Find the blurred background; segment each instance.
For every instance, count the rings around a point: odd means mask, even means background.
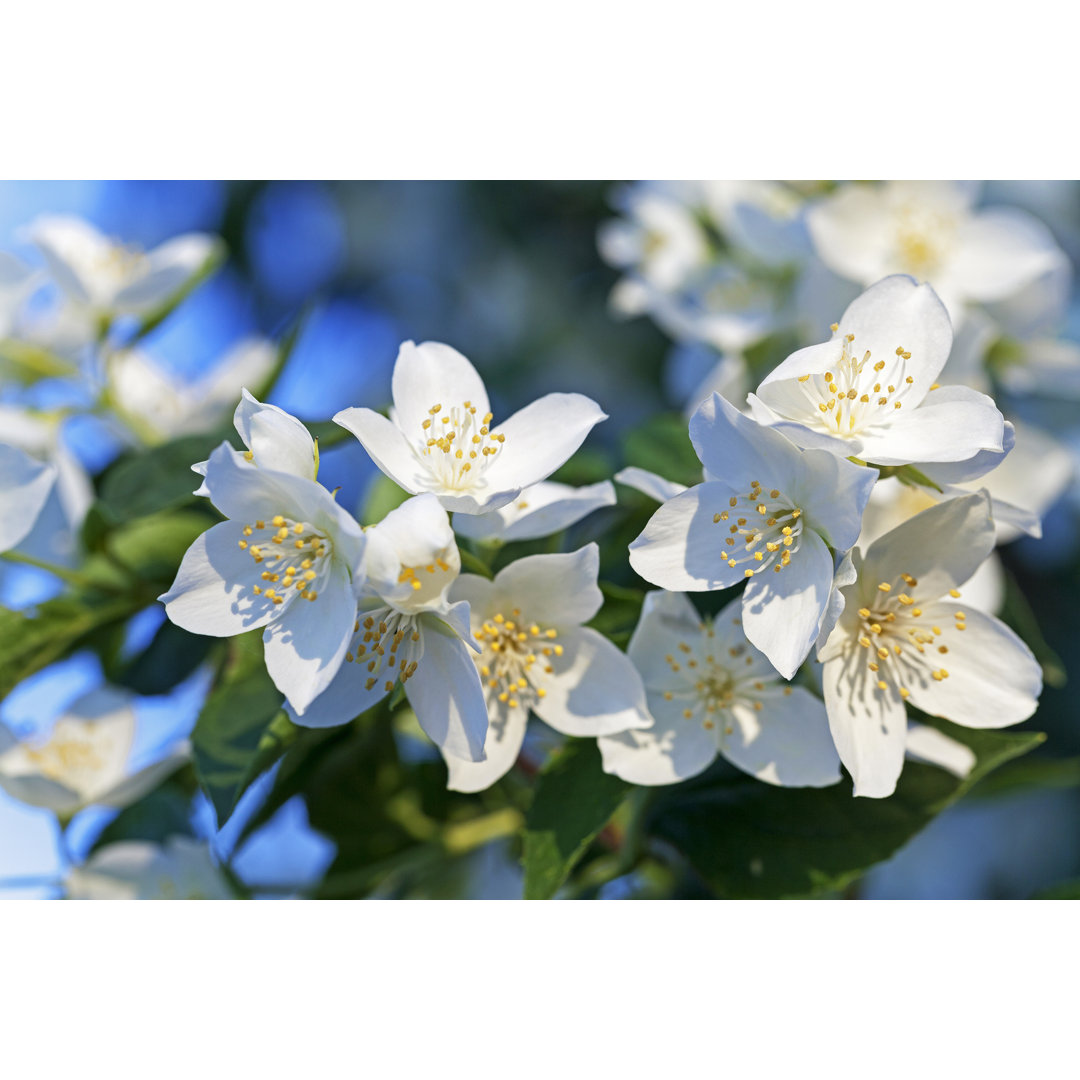
[[[743,354],[821,340],[850,297],[833,282],[817,291],[820,312],[796,300],[797,314],[778,321],[773,301],[762,304],[759,280],[725,280],[722,301],[705,298],[695,315],[715,316],[720,329],[688,328],[687,315],[630,293],[618,236],[597,242],[605,221],[632,219],[626,186],[614,183],[266,183],[0,183],[0,249],[34,262],[23,228],[40,214],[77,214],[123,242],[148,248],[190,230],[216,233],[227,243],[228,262],[142,343],[158,364],[180,382],[197,382],[233,345],[255,334],[277,339],[303,315],[302,333],[270,400],[305,420],[324,421],[346,405],[385,406],[397,347],[404,339],[447,341],[471,359],[486,380],[497,416],[554,389],[593,396],[611,417],[586,444],[592,470],[608,477],[623,464],[622,439],[657,414],[684,412],[707,379],[738,387]],[[1040,767],[987,781],[851,890],[853,898],[1029,898],[1080,878],[1080,726],[1068,676],[1080,677],[1080,641],[1071,620],[1080,607],[1080,489],[1072,481],[1052,497],[1041,541],[1024,537],[1001,548],[1003,562],[1020,586],[1045,651],[1057,666],[1029,728],[1047,732],[1049,740],[1031,757]],[[103,809],[83,810],[69,831],[70,853],[61,852],[54,817],[0,796],[0,896],[54,895],[68,855],[77,860],[112,815]],[[293,801],[243,845],[232,866],[250,888],[267,895],[285,895],[320,876],[335,854],[331,843],[309,827],[303,802]],[[24,682],[0,707],[0,718],[19,733],[42,729],[101,674],[94,655],[77,655]],[[1045,224],[1073,266],[1080,257],[1080,184],[1073,182],[986,183],[977,194],[978,205],[1019,207]],[[1042,429],[1071,456],[1080,457],[1080,405],[1057,385],[1025,386],[1012,379],[1007,413]],[[166,742],[191,729],[207,685],[198,671],[170,695],[140,700],[137,751],[149,760]],[[506,847],[495,843],[477,853],[457,888],[461,896],[520,897],[520,871]],[[376,470],[352,440],[326,453],[320,477],[349,507],[360,506]],[[55,580],[30,568],[3,567],[0,603],[17,609],[38,602],[55,589]],[[209,804],[195,804],[196,832],[227,856],[265,786],[255,785],[226,829],[217,831]],[[72,425],[64,437],[91,472],[105,466],[121,449],[99,427]],[[1070,274],[1052,335],[1059,341],[1080,341],[1080,295]],[[798,201],[826,197],[829,185],[791,186]],[[25,392],[0,384],[0,404],[25,400]],[[787,287],[786,266],[770,270],[773,291]]]

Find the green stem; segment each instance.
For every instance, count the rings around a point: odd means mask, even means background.
[[[489,566],[481,559],[466,548],[459,546],[462,568],[463,568],[489,579],[493,578],[492,572]]]
[[[18,551],[11,550],[0,553],[0,558],[14,563],[32,566],[46,571],[56,576],[67,583],[82,587],[93,587],[97,584],[86,576],[76,571],[67,569]]]
[[[644,840],[644,827],[649,807],[656,793],[656,789],[651,787],[636,787],[629,796],[629,818],[620,847],[618,862],[619,876],[631,872],[641,859]]]

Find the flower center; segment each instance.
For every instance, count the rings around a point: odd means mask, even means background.
[[[676,697],[696,701],[704,713],[703,728],[710,731],[717,729],[718,720],[722,721],[718,733],[720,742],[734,731],[730,707],[738,702],[761,712],[763,704],[756,695],[767,688],[764,681],[740,673],[738,666],[740,659],[747,666],[754,665],[753,655],[748,655],[745,641],[728,646],[725,656],[717,657],[718,649],[713,625],[704,625],[703,637],[692,642],[682,641],[677,643],[678,655],[670,654],[663,657],[673,673],[678,674],[684,683],[684,689],[664,691],[663,698],[672,702]],[[684,719],[693,719],[695,710],[691,705],[683,709]],[[790,694],[790,687],[785,687],[784,694]],[[724,713],[723,717],[717,718],[717,713]]]
[[[887,357],[874,360],[868,349],[859,357],[853,346],[855,335],[847,334],[842,340],[841,356],[833,369],[824,373],[799,376],[798,380],[814,408],[817,428],[833,435],[853,437],[873,426],[887,423],[912,391],[915,377],[908,373],[907,363],[912,354],[900,345]],[[838,329],[837,324],[832,325],[833,332]]]
[[[255,594],[264,596],[277,606],[296,595],[313,602],[318,596],[317,585],[331,554],[332,546],[329,538],[305,522],[298,522],[279,514],[269,521],[259,520],[243,527],[244,536],[253,538],[239,540],[239,546],[251,555],[256,564],[262,565],[261,578],[268,585],[252,587]]]
[[[546,690],[535,685],[534,680],[539,673],[552,674],[551,657],[563,656],[563,645],[554,642],[558,636],[557,629],[543,627],[522,617],[521,609],[513,608],[509,619],[500,612],[493,615],[473,634],[483,650],[477,661],[482,680],[498,701],[512,708],[527,707],[546,696]]]
[[[911,203],[905,203],[895,210],[894,231],[894,258],[896,269],[924,281],[934,276],[940,269],[946,252],[952,241],[957,225],[951,215],[927,209]]]
[[[345,656],[345,662],[365,665],[369,674],[364,688],[370,692],[382,678],[385,692],[391,691],[397,679],[403,684],[416,672],[419,660],[416,656],[420,635],[413,616],[397,612],[387,606],[359,615],[354,625],[354,637]]]
[[[60,780],[74,772],[97,770],[103,767],[103,761],[90,743],[79,739],[54,739],[37,748],[27,748],[26,758],[37,767],[41,774],[51,779]]]
[[[505,435],[492,433],[489,426],[492,419],[490,411],[478,418],[476,406],[467,400],[460,406],[451,406],[445,409],[440,402],[432,406],[422,424],[422,433],[417,452],[444,489],[466,489],[474,486],[498,455],[505,440]]]
[[[753,479],[748,495],[730,497],[726,508],[714,514],[713,523],[722,526],[727,533],[721,549],[721,558],[731,569],[744,566],[744,576],[748,578],[771,567],[777,573],[790,564],[792,555],[798,551],[803,527],[803,511],[778,489],[763,490],[759,481]]]
[[[940,682],[949,677],[948,669],[938,665],[937,655],[944,656],[950,650],[945,642],[946,631],[940,626],[926,622],[913,591],[918,582],[911,574],[902,573],[896,583],[880,582],[873,606],[857,609],[860,620],[858,642],[869,654],[868,668],[876,677],[878,691],[888,690],[890,680],[905,700],[911,693],[905,684],[909,676],[928,669],[933,681]],[[953,631],[962,632],[966,627],[966,615],[961,609],[953,613]],[[959,599],[960,591],[952,589],[949,596]]]

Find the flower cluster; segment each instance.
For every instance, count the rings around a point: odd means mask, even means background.
[[[492,580],[464,574],[455,534],[492,541],[550,535],[614,499],[610,483],[577,490],[545,479],[571,456],[603,414],[595,402],[578,394],[550,394],[496,424],[483,382],[467,358],[445,344],[405,342],[394,368],[392,420],[364,407],[345,409],[334,420],[357,436],[379,469],[412,496],[376,524],[363,528],[318,481],[316,445],[300,422],[245,392],[234,419],[246,452],[224,443],[195,468],[205,478],[200,490],[227,519],[201,536],[186,554],[171,590],[161,597],[171,621],[194,633],[224,637],[262,628],[267,668],[295,723],[313,728],[346,724],[401,686],[419,722],[449,761],[451,787],[472,791],[488,786],[511,767],[520,749],[530,708],[558,730],[575,735],[608,735],[649,724],[642,681],[630,661],[602,635],[581,626],[601,608],[596,545],[569,555],[541,555],[514,561]]]

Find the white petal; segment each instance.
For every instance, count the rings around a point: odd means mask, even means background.
[[[816,647],[820,651],[824,646],[844,611],[846,606],[846,598],[843,590],[857,579],[857,573],[852,558],[852,554],[849,550],[842,555],[834,555],[834,572],[832,589],[816,642]]]
[[[949,268],[950,274],[965,297],[981,302],[992,302],[1010,297],[1057,265],[1062,253],[1048,228],[1031,215],[1017,208],[998,207],[986,210],[967,220],[960,228]]]
[[[766,489],[773,486],[788,490],[799,468],[800,456],[797,449],[779,433],[744,415],[717,393],[701,403],[689,422],[689,434],[695,449],[706,470],[713,476],[727,480],[736,488],[749,487],[751,479],[759,479]]]
[[[242,399],[235,412],[234,423],[237,431],[253,455],[256,466],[304,477],[311,480],[315,480],[315,452],[314,441],[305,426],[297,419],[278,407],[258,402],[247,390],[243,388]]]
[[[824,698],[832,736],[841,760],[853,778],[856,796],[883,798],[892,794],[902,771],[907,727],[906,711],[898,691],[890,683],[884,691],[877,687],[876,675],[867,668],[862,649],[856,646],[840,656],[825,663],[822,670]]]
[[[720,752],[736,766],[763,781],[784,787],[824,787],[840,781],[840,763],[830,732],[824,703],[804,688],[776,686],[754,696],[763,704],[760,711],[743,702],[736,702],[731,709],[733,720],[732,731],[721,739]]]
[[[574,454],[594,426],[607,418],[595,401],[582,395],[557,393],[546,395],[515,413],[492,432],[505,437],[500,452],[487,471],[487,481],[493,489],[508,490],[514,488],[520,490],[546,478]]]
[[[487,394],[482,380],[471,363],[458,351],[447,345],[435,342],[423,342],[419,346],[408,340],[401,345],[394,369],[392,383],[395,421],[408,438],[419,440],[424,434],[423,423],[429,416],[429,409],[439,404],[444,409],[461,406],[468,400],[481,416],[490,411]]]
[[[293,599],[286,609],[264,632],[265,659],[267,670],[276,686],[300,715],[330,684],[342,663],[354,631],[356,604],[347,569],[341,561],[332,559],[323,580],[312,583],[318,585],[317,598],[313,601],[300,597]]]
[[[686,667],[674,672],[665,657],[678,654],[680,644],[695,640],[703,634],[701,617],[686,594],[662,591],[651,591],[646,594],[639,620],[627,648],[627,654],[636,667],[648,691],[680,690],[690,685]],[[737,598],[715,620],[720,624],[741,612],[741,598]]]
[[[461,516],[455,522],[455,529],[459,535],[478,540],[508,542],[540,538],[562,531],[601,507],[614,505],[616,501],[614,486],[608,481],[578,488],[545,480],[522,490],[516,499],[489,514],[474,516]]]
[[[193,633],[219,637],[230,636],[265,626],[278,614],[275,605],[264,596],[254,594],[252,585],[261,585],[260,571],[249,553],[238,546],[244,535],[242,522],[226,521],[214,526],[195,540],[185,554],[172,587],[158,599],[165,605],[168,618],[177,625]]]
[[[859,185],[847,185],[830,197],[808,210],[806,217],[808,231],[817,254],[830,269],[845,278],[862,283],[871,282],[882,275],[889,263],[888,236],[885,213],[886,209],[878,191]]]
[[[800,472],[786,494],[805,511],[808,524],[825,539],[828,544],[839,551],[845,551],[853,547],[859,537],[864,512],[879,474],[875,469],[857,465],[833,453],[817,449],[806,449],[799,454]]]
[[[744,578],[743,568],[731,568],[720,560],[722,536],[713,520],[714,515],[729,508],[729,498],[736,495],[735,490],[723,482],[711,481],[691,488],[667,502],[656,511],[638,538],[629,547],[629,560],[635,571],[647,581],[671,591],[704,591],[730,587]]]
[[[365,712],[387,696],[388,692],[385,687],[386,678],[381,671],[369,691],[367,684],[372,677],[364,661],[346,661],[340,665],[336,674],[325,690],[311,702],[301,716],[286,701],[286,711],[293,723],[310,728],[324,728],[345,724]],[[419,654],[414,651],[414,659]]]
[[[434,615],[423,615],[421,619],[424,654],[415,672],[405,685],[406,693],[422,728],[437,745],[448,754],[470,761],[484,761],[484,745],[488,724],[488,713],[478,672],[469,650],[460,638]]]
[[[1004,419],[990,397],[964,387],[950,387],[931,392],[918,408],[897,417],[886,427],[865,431],[861,437],[863,459],[878,465],[898,465],[923,462],[950,462],[970,458],[981,450],[1002,451],[1004,436]]]
[[[927,477],[942,487],[952,484],[960,484],[981,478],[1001,465],[1014,449],[1016,440],[1016,431],[1014,422],[1005,421],[1001,450],[981,450],[970,458],[963,461],[921,464],[919,468]],[[950,395],[955,387],[941,387],[935,394],[943,392]]]
[[[389,478],[406,491],[416,493],[428,490],[432,482],[432,477],[413,452],[412,446],[394,423],[370,409],[354,407],[339,411],[333,418],[334,422],[351,432],[362,444],[376,466]]]
[[[116,293],[114,303],[117,310],[132,313],[150,312],[172,300],[196,274],[203,270],[206,265],[220,250],[220,241],[210,235],[193,233],[174,238],[147,254],[135,280]]]
[[[666,479],[656,474],[637,467],[627,467],[616,473],[614,479],[618,482],[634,489],[661,503],[668,501],[678,495],[687,490],[686,486]]]
[[[666,702],[661,695],[649,694],[648,707],[655,720],[652,728],[632,730],[598,739],[604,771],[616,775],[630,783],[648,786],[672,784],[699,774],[709,766],[717,755],[716,731],[703,728],[704,711],[699,704],[692,708],[689,719],[683,713],[685,706],[680,702]]]
[[[37,461],[12,446],[0,444],[0,553],[13,548],[29,534],[44,507],[57,476],[56,468]]]
[[[583,627],[574,627],[560,633],[558,641],[563,645],[563,655],[548,658],[553,674],[534,676],[533,682],[546,689],[546,695],[535,702],[532,709],[550,726],[565,734],[579,736],[597,736],[650,725],[642,679],[627,656],[598,631]]]
[[[520,608],[528,619],[545,626],[563,627],[581,624],[591,619],[602,606],[603,597],[597,584],[599,565],[599,549],[595,543],[589,543],[574,553],[534,555],[515,560],[495,576],[493,603],[507,615],[515,607]]]
[[[766,572],[755,575],[749,582],[743,594],[742,611],[743,625],[748,640],[759,649],[785,678],[791,679],[817,639],[832,590],[834,573],[833,560],[824,542],[814,531],[805,530],[800,537],[800,547],[788,566],[778,573]]]
[[[914,595],[920,598],[935,599],[969,579],[994,548],[995,537],[988,498],[984,491],[967,496],[947,500],[921,512],[874,541],[867,550],[860,577],[870,597],[878,583],[898,584],[901,580],[899,575],[905,573],[917,579]]]
[[[960,603],[938,602],[925,607],[923,617],[929,625],[938,625],[944,632],[934,640],[949,650],[945,654],[932,650],[926,655],[926,664],[909,664],[904,674],[912,703],[930,715],[939,716],[965,726],[979,728],[998,728],[1021,722],[1034,714],[1042,687],[1041,668],[1026,645],[998,619]],[[958,611],[965,612],[965,628],[962,632],[955,628],[953,614]],[[947,670],[948,676],[938,681],[931,677],[932,670]]]
[[[938,766],[962,779],[967,777],[976,764],[977,758],[973,751],[965,745],[928,726],[911,722],[908,727],[906,746],[906,755],[908,759]]]
[[[113,296],[108,284],[92,273],[92,266],[108,261],[112,246],[108,240],[87,222],[75,217],[63,215],[48,215],[37,218],[28,229],[29,236],[42,253],[51,277],[64,293],[79,303],[108,302]]]
[[[31,774],[8,775],[0,772],[0,787],[10,796],[31,806],[47,809],[59,815],[72,814],[84,805],[81,795],[66,785],[39,775]]]
[[[510,771],[518,757],[527,729],[527,709],[509,709],[504,707],[489,717],[489,725],[485,745],[486,760],[479,762],[466,761],[448,754],[443,754],[449,773],[447,787],[451,790],[473,793],[485,790]]]

